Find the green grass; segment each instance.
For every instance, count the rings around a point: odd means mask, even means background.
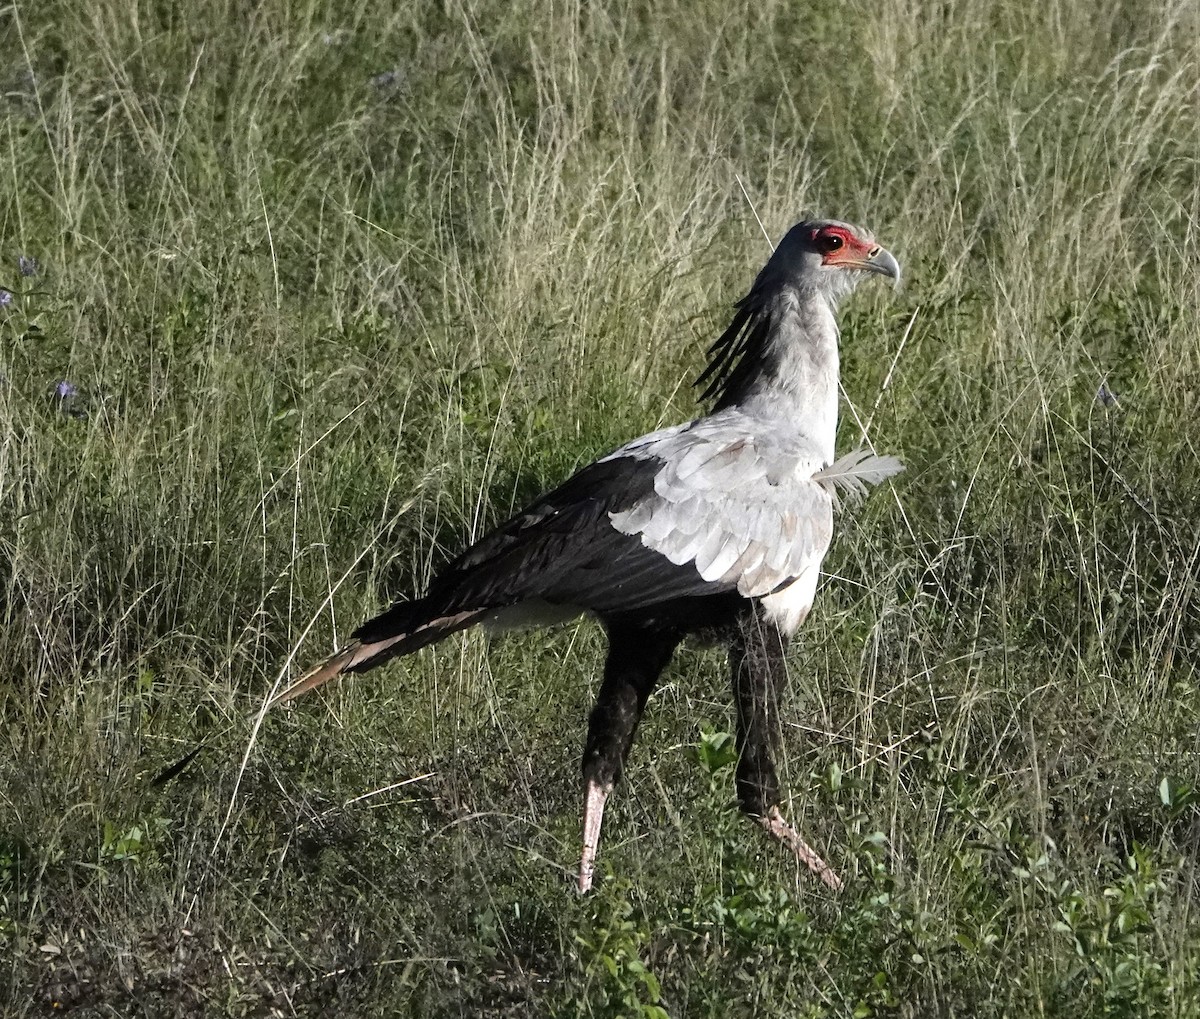
[[[1197,417],[1200,388],[1200,17],[1189,0],[914,3],[513,3],[377,4],[125,5],[89,0],[0,10],[0,285],[16,295],[0,320],[0,935],[2,1015],[808,1016],[1200,1016],[1196,859],[1200,840],[1200,546]],[[906,267],[901,291],[866,286],[845,309],[842,450],[868,437],[909,465],[896,484],[841,520],[817,607],[793,649],[784,760],[792,815],[848,880],[832,897],[737,816],[722,735],[733,723],[720,653],[686,649],[655,696],[606,826],[597,893],[577,899],[579,753],[603,647],[595,627],[448,643],[256,721],[267,694],[523,500],[631,436],[694,414],[690,379],[768,250],[754,214],[773,237],[807,212],[869,225]],[[151,781],[202,739],[208,748],[170,782]],[[18,254],[40,261],[36,276],[18,275]]]

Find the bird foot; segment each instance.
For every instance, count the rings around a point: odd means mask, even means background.
[[[581,895],[591,890],[605,802],[611,790],[589,780],[586,786],[583,827],[583,846],[578,879],[578,890]]]
[[[844,884],[839,877],[820,856],[783,817],[777,806],[771,808],[767,814],[756,818],[757,822],[773,837],[784,843],[792,852],[801,861],[829,887],[834,890],[841,890]]]

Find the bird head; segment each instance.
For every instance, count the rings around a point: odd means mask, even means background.
[[[801,221],[788,231],[738,306],[732,323],[709,349],[710,361],[695,383],[705,386],[701,400],[715,398],[714,411],[741,401],[770,360],[779,334],[777,310],[785,306],[795,306],[791,298],[798,297],[805,304],[814,297],[825,304],[831,314],[826,323],[827,335],[836,345],[838,328],[832,316],[839,300],[870,274],[884,275],[899,283],[900,267],[893,255],[875,242],[871,232],[838,221]],[[796,332],[784,332],[785,337],[796,338]],[[804,328],[813,327],[811,320]]]
[[[891,278],[895,284],[899,281],[900,267],[893,255],[877,243],[869,231],[838,221],[803,221],[792,227],[785,236],[763,270],[762,275],[777,284],[790,285],[802,290],[816,291],[833,303],[851,291],[857,283],[871,274],[880,274]]]

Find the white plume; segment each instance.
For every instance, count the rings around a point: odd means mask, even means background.
[[[867,448],[860,448],[843,455],[831,465],[815,473],[812,478],[823,485],[833,498],[835,507],[841,509],[841,498],[852,504],[865,497],[869,486],[874,486],[904,470],[904,466],[897,457],[877,455]]]

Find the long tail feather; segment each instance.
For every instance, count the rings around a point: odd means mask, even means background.
[[[305,673],[297,680],[274,697],[268,705],[268,710],[314,689],[343,673],[366,671],[395,657],[406,655],[478,622],[486,613],[482,611],[470,611],[433,619],[407,632],[402,632],[371,641],[356,639]],[[363,630],[372,625],[373,621],[365,625]]]
[[[304,674],[295,682],[276,695],[268,705],[268,710],[312,690],[346,671],[354,660],[356,653],[363,649],[360,641],[354,641]]]

